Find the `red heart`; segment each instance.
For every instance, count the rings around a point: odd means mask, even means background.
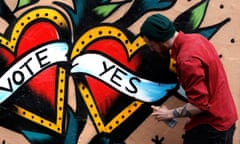
[[[139,52],[129,59],[126,49],[123,44],[118,41],[114,39],[108,38],[102,38],[89,45],[85,50],[88,52],[92,51],[96,51],[105,55],[106,56],[110,57],[114,60],[119,63],[126,68],[134,72],[137,68],[141,60],[140,57],[140,52]],[[91,77],[87,77],[88,84],[93,94],[94,98],[99,110],[104,117],[106,115],[108,111],[117,99],[119,95],[119,93],[105,84]]]
[[[30,51],[39,46],[52,41],[58,40],[59,36],[58,37],[58,32],[55,27],[55,26],[48,22],[41,22],[30,25],[24,32],[23,31],[21,37],[17,38],[19,39],[18,44],[15,49],[14,54],[10,53],[5,47],[0,48],[0,56],[3,62],[4,62],[3,67],[8,67],[14,62],[26,54]],[[27,84],[34,93],[49,102],[54,109],[55,107],[55,89],[56,85],[55,81],[56,77],[56,66],[53,66],[43,71],[36,76],[27,83]]]

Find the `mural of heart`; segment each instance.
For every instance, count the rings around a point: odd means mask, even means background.
[[[84,33],[76,42],[73,48],[70,59],[72,60],[81,54],[96,53],[103,56],[113,60],[113,61],[132,72],[136,72],[139,65],[141,61],[141,53],[140,49],[144,44],[144,43],[141,37],[137,37],[132,43],[124,32],[113,26],[101,26],[95,27]],[[107,120],[108,110],[112,108],[116,101],[118,101],[118,98],[122,96],[121,94],[110,86],[105,83],[101,81],[96,77],[85,75],[87,83],[81,82],[77,82],[79,92],[83,98],[87,106],[95,124],[99,132],[106,132],[110,133],[112,131],[131,116],[143,103],[139,101],[135,100],[127,105],[123,108],[118,111],[114,116]],[[122,82],[117,83],[120,87]],[[88,64],[91,65],[90,61]]]
[[[62,133],[63,129],[64,105],[67,89],[66,83],[67,75],[66,69],[58,64],[58,60],[52,63],[48,61],[49,55],[44,55],[48,52],[57,51],[55,48],[59,45],[58,41],[63,41],[64,39],[62,31],[66,31],[69,26],[64,16],[57,10],[45,7],[40,7],[29,11],[20,18],[19,19],[11,30],[9,36],[0,36],[0,58],[2,62],[1,65],[1,80],[6,76],[8,81],[6,81],[5,85],[1,84],[2,93],[1,94],[1,98],[6,106],[14,107],[16,108],[12,111],[21,117],[53,131],[58,133]],[[7,90],[12,92],[8,97],[2,94]],[[22,63],[21,67],[17,67]]]

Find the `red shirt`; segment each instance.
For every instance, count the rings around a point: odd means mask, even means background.
[[[179,32],[179,34],[175,40],[172,48],[172,52],[171,57],[176,60],[176,65],[177,75],[179,79],[179,82],[185,90],[186,94],[188,98],[188,102],[200,108],[204,112],[197,115],[191,117],[190,122],[186,124],[185,128],[188,130],[192,129],[192,128],[201,124],[208,124],[220,131],[223,131],[228,129],[236,122],[237,118],[237,113],[236,109],[230,89],[228,83],[227,78],[223,66],[213,45],[205,38],[199,34],[184,34],[183,32]]]

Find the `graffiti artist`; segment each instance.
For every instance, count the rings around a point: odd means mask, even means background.
[[[238,118],[235,105],[233,99],[228,83],[225,71],[223,66],[213,44],[210,43],[208,39],[199,34],[187,34],[181,31],[177,31],[172,21],[168,18],[158,13],[147,18],[142,25],[140,29],[140,33],[149,48],[154,51],[160,54],[160,56],[165,56],[170,55],[176,62],[176,73],[178,77],[178,80],[184,89],[186,93],[188,101],[185,105],[173,109],[169,109],[165,106],[152,106],[153,111],[152,115],[158,120],[165,120],[183,117],[189,117],[189,121],[185,124],[185,133],[183,137],[183,144],[232,144],[232,141],[235,128],[235,123]]]

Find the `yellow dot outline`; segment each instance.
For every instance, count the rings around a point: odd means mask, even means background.
[[[25,27],[32,22],[39,19],[44,19],[49,20],[52,22],[53,22],[61,28],[67,28],[69,27],[66,19],[60,12],[54,9],[50,8],[37,8],[27,13],[22,17],[18,20],[13,29],[12,34],[9,40],[2,36],[0,36],[0,45],[2,45],[9,49],[12,52],[14,52],[16,48],[16,45]]]
[[[126,47],[128,56],[129,57],[136,52],[136,50],[145,45],[144,41],[143,40],[139,35],[133,42],[129,41],[128,37],[119,29],[113,26],[97,26],[87,31],[78,39],[74,45],[72,53],[70,58],[72,59],[79,55],[88,44],[97,39],[107,37],[113,37],[120,40]]]
[[[99,132],[103,132],[110,133],[116,128],[120,125],[132,115],[137,109],[141,107],[143,103],[139,101],[135,101],[130,104],[125,108],[118,114],[109,122],[105,124],[102,119],[92,96],[90,91],[87,87],[87,86],[80,82],[78,85],[78,87],[83,98],[85,103],[87,106],[90,112],[90,114],[93,120],[98,131]]]
[[[33,122],[45,127],[54,131],[58,133],[62,134],[63,115],[64,107],[64,102],[65,90],[66,84],[65,86],[66,80],[66,71],[65,69],[60,67],[59,70],[58,86],[57,93],[57,110],[56,121],[55,123],[48,120],[29,111],[17,105],[14,105],[14,106],[16,109],[15,113],[20,116],[25,118]]]
[[[69,27],[66,18],[58,11],[54,9],[50,8],[41,7],[33,10],[27,13],[22,17],[18,20],[13,29],[12,34],[9,40],[2,36],[0,36],[0,45],[2,45],[9,49],[13,53],[16,49],[16,45],[25,27],[32,22],[39,19],[48,20],[52,22],[58,26],[58,27],[63,29]],[[25,109],[17,105],[13,105],[16,109],[15,113],[20,116],[40,125],[52,130],[56,132],[61,134],[63,130],[62,131],[64,104],[65,88],[66,78],[66,74],[65,69],[60,67],[58,70],[60,71],[58,79],[57,100],[57,111],[56,122],[52,122]]]
[[[119,40],[126,46],[127,50],[128,57],[130,57],[141,47],[145,44],[144,40],[139,36],[131,43],[127,37],[122,31],[117,28],[113,26],[98,26],[89,30],[82,35],[76,42],[73,48],[73,50],[70,57],[71,60],[80,55],[84,48],[86,48],[88,45],[90,43],[97,39],[107,37],[113,37]],[[116,128],[129,118],[138,108],[140,108],[143,103],[139,101],[135,101],[130,104],[126,107],[109,122],[105,124],[102,119],[100,114],[89,89],[87,86],[80,82],[79,81],[78,88],[89,110],[91,116],[98,131],[99,132],[103,132],[110,133]]]

